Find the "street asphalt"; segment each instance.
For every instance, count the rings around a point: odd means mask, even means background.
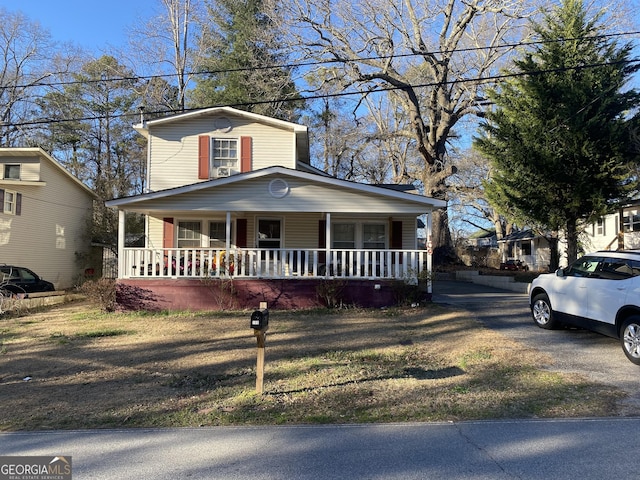
[[[482,480],[575,479],[640,478],[640,471],[636,459],[640,446],[640,417],[612,417],[606,418],[482,421],[431,423],[301,426],[227,427],[20,432],[0,433],[0,456],[72,456],[73,479],[93,479],[98,480],[259,479],[465,479]],[[434,284],[434,302],[470,309],[484,322],[528,342],[527,331],[533,332],[533,341],[541,345],[574,339],[535,328],[527,319],[526,295],[467,284],[442,282]],[[605,350],[612,356],[615,345],[604,341]],[[633,385],[637,385],[638,367],[633,366]],[[580,368],[578,364],[570,364],[567,369]]]
[[[637,453],[640,449],[640,418],[614,418],[610,419],[498,421],[447,423],[248,427],[210,427],[195,429],[145,429],[0,433],[0,455],[41,455],[72,456],[73,479],[115,480],[246,479],[258,480],[269,479],[372,479],[397,480],[452,479],[495,480],[518,479],[590,480],[638,478]]]

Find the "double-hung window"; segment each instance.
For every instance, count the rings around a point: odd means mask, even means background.
[[[4,193],[4,202],[3,209],[4,213],[14,215],[16,214],[17,193],[13,191],[5,190]]]
[[[605,224],[605,218],[601,217],[595,221],[592,225],[592,236],[604,236],[606,235]]]
[[[363,249],[384,249],[386,244],[386,233],[384,224],[363,224]]]
[[[209,224],[209,248],[226,248],[226,222],[222,221],[210,221]],[[233,233],[233,222],[230,226]]]
[[[223,176],[227,176],[231,174],[233,170],[238,170],[238,139],[214,138],[212,139],[211,160],[211,171],[214,177]]]
[[[177,247],[182,248],[201,247],[201,222],[197,221],[181,221],[178,223],[177,236]]]
[[[356,227],[354,223],[333,223],[333,248],[340,249],[352,249],[356,248]]]

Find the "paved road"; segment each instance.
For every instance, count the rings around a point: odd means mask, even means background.
[[[476,480],[524,480],[544,478],[558,480],[599,480],[609,478],[638,478],[637,453],[640,449],[640,418],[614,419],[477,422],[414,424],[238,428],[220,427],[195,429],[113,430],[0,434],[0,455],[72,455],[74,480],[95,480],[268,479],[324,480],[331,479],[412,480],[437,479]]]
[[[615,386],[627,392],[629,396],[624,402],[634,412],[640,412],[640,367],[627,360],[617,339],[607,337],[580,329],[546,330],[536,327],[531,317],[527,295],[465,282],[438,281],[434,283],[433,301],[465,309],[473,314],[486,325],[522,343],[550,356],[554,360],[550,368],[578,374],[597,382]]]
[[[640,417],[624,418],[543,420],[405,424],[250,427],[211,427],[196,429],[146,429],[0,433],[0,455],[58,455],[73,457],[73,479],[113,480],[250,479],[383,479],[530,480],[543,478],[593,480],[607,478],[639,478],[636,456],[640,448]],[[534,326],[529,316],[526,296],[469,284],[438,282],[434,287],[434,301],[466,309],[490,327],[557,358],[555,367],[637,391],[638,368],[626,360],[616,341],[578,330],[544,331]]]

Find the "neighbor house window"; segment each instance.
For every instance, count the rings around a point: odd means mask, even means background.
[[[217,139],[212,139],[213,144],[212,153],[212,168],[215,169],[219,167],[224,167],[237,168],[238,164],[238,139]]]
[[[363,248],[368,249],[384,249],[386,244],[385,240],[386,236],[384,224],[363,224]]]
[[[521,244],[521,249],[522,255],[531,255],[532,249],[531,242],[530,240],[528,241],[523,241]]]
[[[4,167],[4,178],[6,179],[19,180],[20,178],[20,170],[21,172],[20,164],[6,164]]]
[[[603,218],[599,218],[593,225],[593,236],[605,236],[606,234],[605,223],[605,219]]]
[[[17,196],[16,192],[8,190],[4,190],[4,213],[9,214],[16,215],[16,204]]]
[[[623,232],[631,232],[640,231],[640,216],[637,210],[630,211],[626,212],[623,218]]]
[[[201,222],[185,221],[178,222],[177,243],[177,247],[180,248],[201,247]]]
[[[213,221],[209,223],[209,246],[212,248],[226,248],[226,222],[220,221]],[[231,224],[231,229],[233,232],[233,224]]]

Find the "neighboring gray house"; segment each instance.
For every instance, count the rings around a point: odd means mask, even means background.
[[[640,202],[636,202],[623,207],[617,212],[601,218],[585,228],[585,251],[604,250],[615,250],[620,248],[631,249],[640,249]]]
[[[101,267],[100,254],[94,260],[89,234],[89,226],[92,220],[93,204],[97,197],[91,190],[70,173],[50,155],[40,148],[0,148],[0,203],[2,207],[0,214],[0,263],[22,266],[29,268],[45,279],[52,282],[58,290],[67,289],[76,285],[79,279],[84,277],[85,271],[96,273]]]
[[[640,203],[634,203],[623,207],[617,212],[605,216],[590,224],[583,227],[583,234],[580,239],[582,251],[586,253],[601,250],[640,249]],[[532,271],[545,271],[549,264],[549,243],[544,237],[535,234],[530,230],[523,230],[504,237],[501,241],[504,245],[504,254],[506,258],[512,258],[521,260],[527,264]],[[561,238],[559,242],[561,266],[565,266],[567,262],[564,254],[565,243]]]

